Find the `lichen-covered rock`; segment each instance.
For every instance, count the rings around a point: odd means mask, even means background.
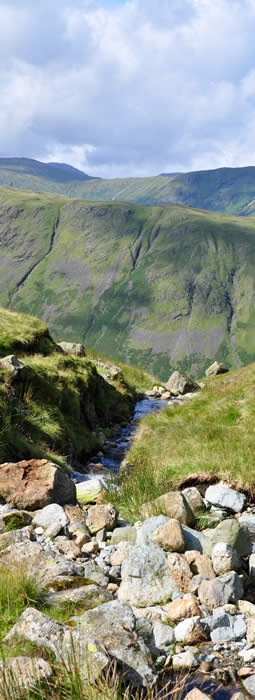
[[[91,534],[95,534],[104,528],[108,531],[112,531],[116,524],[118,516],[118,511],[112,504],[108,503],[107,504],[99,505],[92,506],[89,510],[86,522],[86,524]]]
[[[176,396],[180,394],[186,394],[192,392],[200,391],[200,386],[190,378],[186,375],[178,371],[174,371],[166,384],[166,389],[170,391],[172,395]]]
[[[27,574],[35,578],[42,587],[57,590],[61,590],[78,586],[86,583],[83,566],[77,563],[67,559],[61,554],[57,556],[48,551],[42,551],[41,547],[37,542],[27,542],[16,544],[9,547],[0,553],[1,564],[7,566],[15,571],[15,567],[24,568]]]
[[[154,545],[136,545],[133,546],[127,559],[123,562],[121,570],[121,584],[118,593],[119,600],[123,600],[131,605],[142,607],[168,602],[171,598],[173,593],[177,590],[177,586],[168,568],[165,553],[158,547]]]
[[[160,547],[165,551],[170,552],[184,552],[184,538],[182,528],[180,522],[177,520],[170,518],[167,523],[158,529],[153,532],[152,538],[152,542]]]
[[[111,592],[97,585],[91,584],[90,585],[82,586],[78,588],[70,589],[53,593],[49,593],[47,597],[47,603],[54,607],[61,607],[67,604],[73,604],[77,605],[81,604],[83,609],[89,609],[110,601],[112,598]]]
[[[39,460],[33,459],[28,461],[24,460],[17,463],[11,463],[0,465],[0,498],[20,509],[32,511],[40,509],[52,503],[56,503],[60,505],[71,504],[75,504],[76,498],[75,485],[69,476],[61,469],[51,462],[45,459]]]
[[[155,679],[151,667],[151,659],[148,649],[142,640],[138,638],[135,630],[136,624],[135,616],[130,607],[121,601],[116,600],[100,606],[93,610],[88,611],[82,615],[72,619],[72,624],[76,623],[77,629],[82,633],[90,634],[98,639],[111,657],[117,660],[122,667],[126,677],[134,686],[150,686]]]
[[[24,691],[28,691],[33,688],[39,683],[43,681],[49,681],[53,673],[50,664],[43,658],[33,656],[33,658],[22,656],[15,657],[10,657],[0,662],[0,690],[2,698],[10,697],[14,697],[14,691],[17,697],[23,696]]]
[[[100,480],[95,477],[82,482],[76,484],[76,494],[77,500],[83,503],[95,503],[97,499],[100,495],[104,489],[104,488]]]
[[[160,496],[153,501],[143,504],[141,511],[143,516],[146,518],[157,515],[161,513],[170,518],[176,519],[185,525],[194,525],[194,514],[182,493],[175,491],[171,491]]]

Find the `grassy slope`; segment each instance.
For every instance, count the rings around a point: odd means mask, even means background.
[[[44,318],[54,338],[80,341],[113,359],[146,368],[164,382],[168,378],[170,370],[177,367],[201,374],[214,356],[232,366],[253,362],[255,355],[254,309],[255,220],[251,218],[235,218],[174,205],[167,207],[144,207],[119,203],[87,203],[56,196],[20,192],[3,188],[0,192],[0,243],[1,261],[0,302],[5,306]]]
[[[195,207],[237,215],[253,216],[255,211],[255,167],[237,168],[225,168],[180,174],[176,176],[158,176],[143,178],[124,178],[107,180],[92,178],[74,169],[61,168],[29,159],[14,159],[0,159],[0,186],[13,186],[20,189],[61,194],[66,196],[96,201],[126,201],[148,205],[165,205],[171,203],[180,203]]]
[[[123,377],[108,384],[98,373],[93,362],[86,358],[71,357],[57,353],[48,333],[47,327],[35,318],[6,311],[0,309],[0,335],[1,339],[0,356],[16,352],[23,362],[34,370],[34,375],[24,388],[24,393],[14,384],[9,373],[5,371],[0,372],[0,460],[46,456],[61,464],[72,459],[86,459],[91,452],[100,446],[99,434],[100,428],[109,429],[112,424],[128,420],[131,413],[137,390],[151,387],[153,379],[143,373],[123,368]]]
[[[255,406],[254,394],[255,390],[255,363],[245,368],[225,375],[206,380],[206,387],[192,399],[179,406],[170,406],[157,415],[151,415],[143,419],[135,442],[127,456],[127,460],[130,465],[129,475],[124,475],[121,491],[114,493],[114,501],[125,517],[136,519],[141,517],[141,504],[153,499],[171,489],[181,477],[196,472],[215,472],[219,478],[237,481],[245,488],[255,488],[255,466],[254,462],[255,442],[254,426]]]

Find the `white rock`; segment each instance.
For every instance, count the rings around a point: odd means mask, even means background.
[[[172,665],[174,670],[184,669],[182,670],[184,670],[193,668],[199,665],[198,664],[194,655],[191,651],[187,651],[182,653],[174,655],[173,654],[172,661]]]
[[[76,484],[76,494],[77,500],[83,503],[94,503],[97,499],[100,494],[103,490],[103,486],[100,480],[96,478],[92,478],[85,481],[81,483]]]
[[[218,542],[214,547],[212,551],[212,561],[214,570],[217,575],[222,575],[220,574],[226,573],[232,570],[238,571],[241,567],[241,561],[237,552],[230,545],[223,542]]]
[[[69,523],[69,519],[66,514],[64,510],[61,505],[55,504],[51,504],[46,506],[41,510],[37,513],[33,519],[32,523],[36,528],[39,527],[43,528],[45,537],[53,537],[57,535],[63,527],[64,527]]]
[[[221,484],[216,484],[218,485],[213,485],[207,488],[205,495],[206,501],[210,504],[227,510],[234,513],[238,513],[242,511],[245,503],[246,499],[245,495],[234,490],[226,486]]]

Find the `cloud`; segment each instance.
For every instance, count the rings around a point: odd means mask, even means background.
[[[95,175],[107,176],[147,175],[167,171],[216,167],[229,164],[238,165],[254,164],[255,98],[254,36],[255,18],[255,0],[249,0],[167,0],[79,0],[10,0],[5,3],[0,1],[0,62],[1,102],[0,121],[1,155],[17,155],[52,160],[64,160]]]

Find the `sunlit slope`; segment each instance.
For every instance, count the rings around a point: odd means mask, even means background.
[[[31,313],[46,320],[54,337],[80,341],[116,360],[120,359],[148,369],[163,381],[167,379],[171,369],[177,367],[201,374],[212,358],[223,360],[233,367],[255,360],[255,338],[254,309],[255,219],[228,217],[175,205],[164,207],[148,207],[119,203],[88,203],[58,196],[20,192],[16,190],[0,189],[0,303],[9,308]]]

